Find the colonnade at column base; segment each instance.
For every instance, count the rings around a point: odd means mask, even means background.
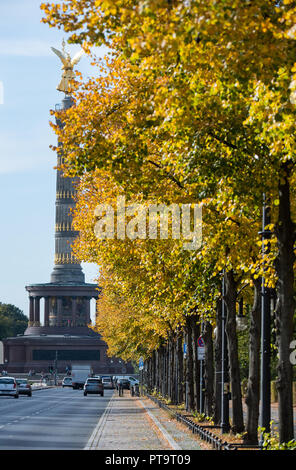
[[[25,334],[32,334],[30,329],[35,328],[48,329],[47,334],[52,334],[53,328],[63,329],[67,329],[68,334],[72,334],[74,330],[84,328],[89,331],[88,325],[91,323],[90,310],[90,303],[93,298],[97,300],[99,293],[97,285],[93,284],[69,282],[63,283],[52,283],[32,285],[25,287],[29,294],[30,307],[29,312],[29,323]],[[40,300],[44,298],[44,314],[42,320],[40,309]]]

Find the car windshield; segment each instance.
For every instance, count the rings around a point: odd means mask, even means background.
[[[106,382],[111,382],[111,380],[106,378],[104,378],[103,381]]]
[[[15,381],[19,384],[27,384],[27,380],[23,379],[18,379]]]
[[[90,379],[86,382],[88,383],[92,383],[96,384],[100,383],[100,380],[98,379]]]
[[[72,381],[72,379],[70,378],[65,378],[64,381]]]
[[[14,384],[14,379],[4,378],[0,378],[0,383],[3,384]]]

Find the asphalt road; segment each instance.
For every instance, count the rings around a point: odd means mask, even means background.
[[[111,390],[105,390],[104,397],[93,395],[83,396],[83,391],[70,388],[54,388],[34,391],[32,397],[21,395],[18,400],[12,397],[0,396],[0,450],[82,450],[87,443],[100,417],[103,413],[113,393]]]

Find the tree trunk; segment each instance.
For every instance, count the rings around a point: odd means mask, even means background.
[[[167,397],[170,398],[171,394],[171,369],[170,365],[171,359],[171,342],[170,337],[169,335],[167,346]]]
[[[182,331],[179,331],[177,335],[177,385],[178,383],[177,390],[177,404],[181,404],[184,400],[183,396],[184,390],[184,381],[183,360],[183,335]]]
[[[150,379],[151,363],[151,358],[148,358],[146,362],[146,389],[149,394],[150,392]]]
[[[163,345],[161,348],[161,373],[161,393],[162,397],[165,397],[166,382],[165,377],[166,379],[165,359],[165,348]]]
[[[232,270],[225,273],[225,282],[226,288],[225,301],[227,308],[227,312],[226,329],[230,371],[231,389],[232,407],[232,429],[234,433],[239,433],[243,432],[244,428],[241,388],[238,352],[238,344],[236,330],[236,309],[237,287],[234,278],[233,270]]]
[[[187,405],[187,411],[194,410],[194,397],[193,374],[193,361],[192,338],[192,332],[191,321],[190,317],[186,317],[186,325],[187,347],[186,370],[186,377],[188,398]]]
[[[295,309],[294,294],[294,273],[293,266],[295,259],[294,251],[295,235],[295,227],[291,218],[290,195],[290,186],[289,181],[290,171],[289,162],[282,164],[282,178],[279,183],[279,210],[278,221],[276,227],[276,233],[278,241],[278,256],[276,262],[276,268],[278,279],[277,291],[278,295],[278,302],[276,311],[278,351],[279,355],[277,388],[279,396],[279,432],[280,442],[287,442],[294,438],[293,423],[292,379],[292,365],[290,361],[290,344],[293,338],[293,318]]]
[[[151,391],[153,391],[155,390],[156,380],[156,351],[154,350],[152,354],[152,376],[151,387]]]
[[[260,343],[261,333],[260,335],[261,327],[261,279],[253,279],[254,285],[254,300],[250,318],[249,341],[249,372],[246,399],[245,401],[247,406],[246,433],[244,441],[249,444],[258,444],[258,432],[259,412],[260,390]]]
[[[194,408],[195,410],[199,410],[200,404],[199,400],[200,394],[200,386],[199,379],[200,375],[199,362],[197,356],[197,342],[200,332],[200,327],[197,323],[198,316],[194,315],[191,317],[192,325],[192,337],[193,359],[193,376],[194,398]]]
[[[222,357],[222,302],[220,299],[217,303],[216,312],[216,321],[215,344],[215,377],[214,400],[214,417],[213,417],[215,425],[221,424],[221,397],[222,393],[221,386]]]
[[[184,379],[183,392],[183,401],[187,408],[187,388],[188,390],[187,381],[187,358],[184,357],[184,348],[183,350],[183,375]],[[185,343],[186,345],[187,337],[186,328],[184,328],[183,333],[183,348]]]
[[[213,357],[213,347],[212,330],[212,326],[210,322],[206,321],[204,324],[204,333],[203,333],[205,344],[205,350],[204,373],[205,387],[204,406],[204,410],[206,415],[212,417],[213,413],[213,406],[214,384],[214,380]]]
[[[155,391],[158,392],[159,384],[159,349],[157,349],[155,353]]]
[[[173,404],[177,404],[177,355],[177,346],[176,348],[177,342],[177,337],[176,333],[173,334],[172,349],[173,364],[172,367],[172,402]]]
[[[169,381],[169,352],[168,343],[166,343],[165,348],[165,395],[163,395],[167,398],[168,397]]]
[[[168,350],[168,381],[169,385],[168,390],[168,396],[172,403],[174,402],[174,362],[173,345],[174,341],[173,336],[172,334],[169,335]]]

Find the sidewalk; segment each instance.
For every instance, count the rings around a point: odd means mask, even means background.
[[[162,410],[146,397],[137,398],[132,396],[127,390],[122,398],[115,392],[92,434],[84,450],[202,450],[201,444],[196,437],[192,433]]]

